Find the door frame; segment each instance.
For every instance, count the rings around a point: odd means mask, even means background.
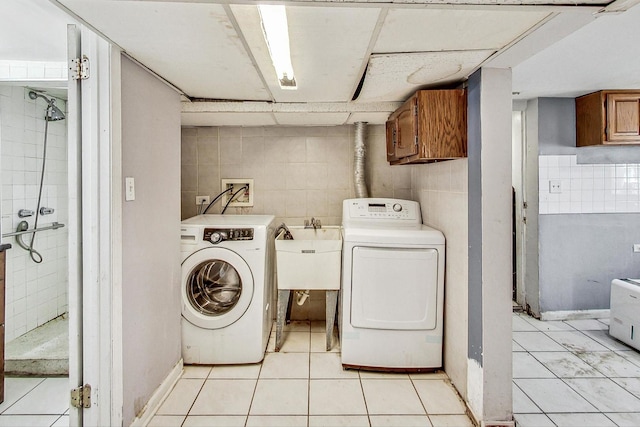
[[[121,262],[122,247],[121,204],[120,63],[120,50],[83,25],[68,25],[69,58],[89,58],[89,75],[87,79],[69,81],[69,109],[73,117],[69,122],[70,222],[69,232],[70,252],[70,346],[70,382],[72,387],[91,384],[91,405],[81,411],[70,410],[70,425],[121,425],[123,408],[122,365],[122,285]]]
[[[526,218],[527,194],[526,189],[527,179],[526,166],[527,158],[525,124],[525,113],[524,108],[520,109],[515,104],[512,114],[512,184],[515,191],[515,240],[516,240],[514,257],[516,266],[516,303],[521,307],[526,308],[525,276],[526,268]]]

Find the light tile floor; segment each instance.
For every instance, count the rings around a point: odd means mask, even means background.
[[[0,427],[17,426],[49,426],[60,427],[69,425],[68,411],[69,403],[69,380],[65,377],[56,378],[52,377],[48,378],[22,377],[23,378],[6,377],[5,382],[5,400],[0,406]]]
[[[340,366],[339,348],[324,352],[324,322],[296,322],[289,326],[282,352],[273,353],[273,333],[263,363],[243,366],[187,366],[182,377],[151,422],[150,426],[303,426],[314,427],[343,426],[471,426],[470,421],[464,413],[464,406],[443,373],[414,375],[345,371]],[[640,353],[608,336],[608,320],[540,321],[523,314],[513,314],[513,407],[517,426],[640,426]],[[68,426],[68,378],[13,378],[5,379],[5,402],[0,405],[0,426]]]
[[[209,426],[279,426],[329,427],[334,426],[436,426],[473,426],[465,412],[465,406],[444,373],[418,374],[396,374],[348,371],[342,369],[337,341],[332,352],[325,352],[324,322],[292,322],[286,329],[285,341],[281,352],[273,353],[275,334],[272,333],[264,361],[260,364],[228,366],[186,366],[183,375],[151,421],[150,426]]]
[[[513,410],[517,425],[521,427],[560,426],[602,427],[609,426],[640,426],[640,353],[618,341],[608,335],[608,319],[593,319],[566,321],[541,321],[522,313],[513,313]]]

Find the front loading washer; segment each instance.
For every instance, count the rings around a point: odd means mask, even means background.
[[[182,310],[182,355],[185,364],[232,364],[257,363],[263,359],[272,326],[273,312],[272,304],[274,281],[275,232],[274,217],[265,215],[199,215],[181,222],[182,276],[181,284]]]
[[[344,367],[376,370],[407,371],[433,370],[442,367],[445,240],[441,232],[422,224],[420,207],[417,202],[394,199],[347,199],[343,203],[343,267],[340,330],[342,363]]]

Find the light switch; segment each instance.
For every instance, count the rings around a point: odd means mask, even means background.
[[[125,201],[134,201],[135,199],[135,182],[133,177],[125,177]]]

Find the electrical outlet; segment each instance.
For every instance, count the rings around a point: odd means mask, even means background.
[[[633,244],[633,252],[636,253],[640,253],[640,244]]]
[[[562,193],[561,182],[560,180],[549,180],[549,193]]]
[[[228,189],[229,191],[225,193],[222,199],[222,206],[226,206],[230,199],[234,199],[229,203],[229,207],[249,207],[254,205],[253,201],[254,189],[254,179],[221,179],[221,187],[223,191]],[[242,187],[246,187],[242,191]]]
[[[210,203],[210,197],[208,196],[196,196],[196,199],[195,204],[199,206],[202,204],[207,205]]]

